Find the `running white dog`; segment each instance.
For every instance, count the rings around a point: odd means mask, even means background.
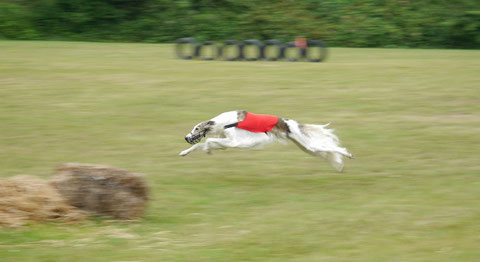
[[[324,125],[302,124],[290,119],[281,118],[276,116],[255,114],[244,111],[229,111],[221,114],[209,120],[197,124],[190,133],[185,136],[185,140],[189,143],[194,145],[188,149],[181,152],[180,155],[184,156],[195,150],[200,149],[209,154],[213,149],[240,148],[247,149],[262,148],[263,146],[276,141],[285,143],[289,139],[295,143],[302,150],[314,156],[321,157],[327,161],[338,171],[342,171],[344,166],[342,156],[353,158],[353,155],[348,152],[346,148],[340,146],[339,138],[334,134],[332,129],[325,129],[329,124]],[[216,137],[206,139],[205,143],[199,143],[204,136],[211,135]]]

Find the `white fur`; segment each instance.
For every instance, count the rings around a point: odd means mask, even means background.
[[[225,129],[224,126],[238,122],[237,110],[223,113],[208,121],[197,124],[185,138],[187,141],[198,133],[198,129],[202,127],[208,127],[208,131],[206,134],[213,137],[209,138],[203,143],[198,143],[181,152],[180,155],[184,156],[198,149],[202,149],[204,152],[209,153],[213,150],[219,149],[234,148],[253,149],[262,148],[266,145],[275,142],[280,142],[284,143],[289,139],[306,152],[314,156],[321,157],[331,164],[337,171],[342,171],[344,166],[342,156],[353,158],[346,148],[340,147],[340,143],[338,137],[332,132],[335,130],[325,128],[330,124],[322,125],[316,125],[310,124],[302,125],[302,131],[299,123],[290,119],[283,119],[291,132],[279,132],[257,133],[234,127]],[[214,124],[205,124],[208,122]]]

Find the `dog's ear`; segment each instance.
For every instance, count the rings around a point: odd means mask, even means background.
[[[210,120],[208,121],[203,122],[205,123],[203,127],[205,128],[203,129],[207,132],[210,131],[210,130],[215,123],[214,121]]]

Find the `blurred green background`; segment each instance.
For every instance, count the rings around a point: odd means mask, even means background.
[[[480,256],[480,183],[479,176],[480,120],[480,50],[443,50],[447,48],[480,48],[480,15],[478,0],[446,1],[439,0],[419,1],[249,1],[215,0],[206,1],[120,0],[2,0],[0,6],[0,177],[29,174],[47,179],[52,176],[54,166],[61,162],[80,162],[110,165],[146,174],[153,196],[142,220],[123,222],[93,216],[80,224],[32,223],[21,229],[0,228],[0,261],[262,261],[477,261]],[[260,151],[228,150],[208,155],[198,151],[184,158],[177,154],[189,146],[182,137],[196,124],[222,112],[239,109],[291,118],[303,123],[332,124],[343,143],[357,158],[346,162],[345,173],[337,173],[327,163],[304,153],[293,145],[273,145]],[[157,44],[192,35],[200,40],[259,39],[275,38],[288,42],[297,36],[324,40],[331,46],[326,63],[244,62],[186,60],[175,59],[173,44]],[[11,40],[65,40],[61,41],[15,41]],[[385,47],[381,48],[348,48],[344,47]]]
[[[41,41],[0,41],[0,49],[3,53],[0,74],[0,177],[28,174],[50,179],[55,165],[61,162],[80,162],[110,165],[146,174],[153,194],[145,216],[140,221],[120,222],[96,217],[80,224],[34,223],[22,229],[0,229],[0,261],[25,261],[297,261],[477,261],[480,256],[480,191],[479,168],[480,97],[479,84],[480,50],[442,50],[347,48],[331,48],[329,61],[322,63],[198,61],[175,59],[172,44],[102,43]],[[306,154],[293,144],[273,145],[257,151],[227,150],[207,155],[200,151],[182,158],[177,154],[190,146],[183,138],[196,123],[209,119],[223,111],[243,109],[259,113],[275,114],[305,123],[332,124],[343,143],[357,158],[346,162],[345,173],[338,173],[322,160]]]
[[[170,42],[180,37],[192,36],[202,40],[220,40],[233,39],[242,40],[252,38],[262,40],[274,38],[284,41],[290,41],[296,36],[305,36],[311,39],[323,39],[332,46],[357,47],[407,47],[438,48],[480,48],[480,4],[478,0],[428,0],[424,1],[404,0],[398,1],[376,0],[353,0],[319,1],[315,0],[277,1],[249,0],[245,1],[223,0],[183,0],[179,1],[159,0],[103,0],[2,0],[0,4],[0,38],[11,39],[30,39],[141,42]]]

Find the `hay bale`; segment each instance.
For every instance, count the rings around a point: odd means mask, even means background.
[[[147,184],[143,175],[125,170],[106,166],[72,163],[64,163],[57,166],[57,172],[51,181],[52,185],[62,194],[71,205],[101,215],[105,215],[120,219],[135,219],[143,215],[148,197],[148,191]]]
[[[32,221],[76,221],[86,219],[86,213],[68,204],[55,188],[50,185],[48,181],[29,176],[16,176],[16,177],[0,179],[0,226],[13,227],[18,227]]]

